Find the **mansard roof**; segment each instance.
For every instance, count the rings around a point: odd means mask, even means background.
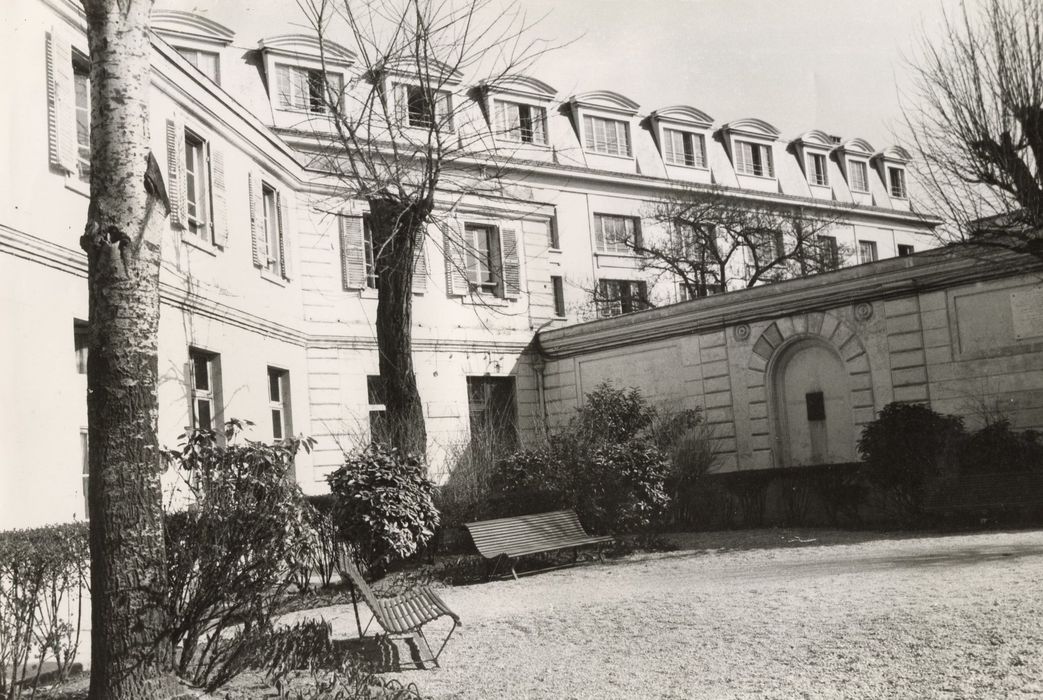
[[[349,65],[354,63],[356,57],[354,53],[345,47],[329,40],[324,40],[321,44],[315,36],[304,34],[282,34],[261,39],[257,44],[261,50],[294,57],[317,58],[322,55],[325,61],[342,65]]]
[[[194,13],[175,10],[154,10],[150,16],[151,27],[159,34],[177,36],[219,44],[223,46],[230,44],[235,35],[234,31],[215,21]]]
[[[632,116],[637,113],[639,106],[636,102],[616,92],[604,90],[580,93],[572,96],[569,101],[573,106],[587,107],[624,113]]]
[[[659,120],[667,120],[704,128],[709,127],[713,122],[713,118],[704,112],[696,108],[686,105],[674,105],[653,111],[650,115],[651,118]]]
[[[483,80],[479,83],[479,87],[494,92],[501,92],[530,97],[546,101],[553,100],[557,94],[557,90],[548,84],[535,78],[517,73],[516,75],[506,75],[491,79]]]
[[[744,118],[724,124],[721,128],[722,131],[747,135],[775,140],[780,136],[781,132],[773,125],[761,119],[755,118]]]

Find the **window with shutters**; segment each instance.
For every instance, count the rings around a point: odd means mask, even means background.
[[[189,348],[189,374],[188,379],[192,404],[192,428],[214,430],[221,434],[220,426],[217,422],[220,403],[220,355],[194,348]]]
[[[206,141],[191,131],[186,129],[184,138],[185,168],[185,184],[187,228],[190,233],[207,241],[211,241],[210,230],[210,216],[209,155]]]
[[[465,257],[465,274],[470,288],[474,291],[503,296],[502,274],[500,267],[500,243],[497,228],[491,225],[469,224],[465,224],[464,235]]]
[[[373,232],[370,224],[370,220],[369,216],[363,216],[363,242],[365,286],[370,289],[377,289],[378,285],[378,277],[376,265]]]
[[[647,283],[643,281],[625,280],[599,279],[595,298],[600,316],[608,317],[641,310],[649,307],[647,291]]]
[[[735,165],[737,173],[744,175],[751,175],[761,177],[774,177],[774,171],[771,147],[767,145],[739,140],[735,140]]]
[[[594,213],[594,220],[595,236],[598,251],[608,253],[629,254],[642,245],[640,221],[637,217],[602,214]]]
[[[850,183],[850,187],[853,192],[865,193],[869,193],[868,164],[864,161],[848,159],[848,164]]]
[[[546,111],[544,107],[508,101],[495,100],[496,122],[496,136],[498,140],[510,142],[543,145],[547,145],[546,126]]]
[[[431,89],[420,86],[407,84],[395,84],[395,90],[398,112],[405,126],[430,129],[435,128],[442,130],[452,130],[453,126],[452,113],[452,103],[450,93],[444,90]]]
[[[74,51],[72,63],[75,93],[76,134],[77,148],[77,174],[80,181],[89,183],[90,177],[90,93],[89,60]]]
[[[827,160],[825,154],[809,153],[807,156],[807,177],[810,184],[818,186],[828,186]]]
[[[704,135],[667,128],[663,128],[663,154],[665,161],[669,164],[689,167],[706,168],[707,164]]]
[[[302,111],[318,114],[329,113],[329,105],[340,102],[344,86],[344,79],[342,74],[334,72],[324,72],[318,69],[282,64],[276,64],[276,90],[280,109]]]
[[[631,157],[631,150],[629,124],[624,121],[587,115],[583,117],[584,140],[584,146],[587,151],[609,155]]]
[[[205,75],[219,85],[220,83],[219,54],[216,52],[179,46],[174,46],[175,50],[190,63],[197,68]]]
[[[278,203],[278,195],[275,189],[267,184],[262,184],[262,214],[266,261],[265,269],[274,274],[282,274],[281,262],[283,245]]]
[[[272,436],[274,440],[281,440],[292,434],[289,387],[289,372],[285,370],[268,366],[267,371],[269,406],[272,428]]]

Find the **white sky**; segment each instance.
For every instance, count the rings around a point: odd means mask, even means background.
[[[554,86],[562,99],[575,92],[602,89],[615,90],[640,103],[642,114],[672,104],[689,104],[706,112],[720,123],[742,117],[759,117],[777,126],[788,139],[814,127],[843,137],[862,136],[878,149],[895,141],[893,134],[901,130],[901,100],[909,100],[911,72],[906,59],[914,54],[921,32],[936,33],[944,9],[955,10],[959,0],[518,0],[530,20],[544,16],[537,33],[555,44],[572,43],[544,58],[530,74]],[[299,31],[300,12],[293,0],[159,0],[156,7],[194,11],[236,30],[236,46],[254,46],[262,36]]]

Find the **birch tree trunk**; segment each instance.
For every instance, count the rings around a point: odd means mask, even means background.
[[[167,578],[162,521],[161,465],[157,435],[158,398],[157,393],[160,242],[170,204],[154,159],[149,169],[148,97],[151,73],[149,15],[154,0],[84,0],[91,57],[91,197],[86,228],[80,244],[88,255],[89,314],[88,361],[89,488],[92,616],[90,699],[99,700],[158,698],[172,695],[178,684],[170,671],[172,656],[166,621]]]

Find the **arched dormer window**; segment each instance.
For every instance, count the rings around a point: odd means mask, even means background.
[[[632,158],[631,122],[637,113],[639,105],[630,99],[612,91],[593,91],[572,96],[569,101],[584,150],[589,153],[626,158]]]
[[[720,128],[729,149],[736,174],[742,176],[775,179],[775,169],[773,147],[781,132],[777,128],[763,120],[751,118],[730,122]]]
[[[656,110],[650,114],[650,121],[661,154],[666,165],[702,169],[708,169],[706,136],[712,124],[712,118],[704,112],[689,106],[679,105]]]
[[[803,134],[792,142],[792,146],[804,172],[809,186],[827,188],[830,186],[828,164],[830,151],[840,143],[839,137],[829,135],[819,130],[811,130]]]
[[[343,93],[348,69],[354,62],[355,55],[343,46],[326,40],[321,45],[316,37],[300,34],[286,34],[263,39],[258,43],[264,59],[270,99],[275,110],[319,114],[327,113],[331,101],[340,99]]]
[[[900,146],[891,146],[874,154],[872,158],[887,188],[887,192],[892,199],[909,200],[906,178],[906,167],[911,158],[908,152]]]
[[[557,94],[556,90],[542,81],[526,76],[503,76],[493,81],[483,81],[479,86],[485,99],[485,105],[494,141],[510,144],[527,144],[546,147],[548,143],[547,126],[547,110]]]
[[[214,82],[220,85],[221,79],[220,54],[231,42],[234,37],[234,32],[223,25],[202,16],[184,11],[158,10],[151,13],[150,19],[153,30],[172,46],[179,54]]]
[[[848,187],[854,195],[866,195],[870,194],[869,171],[869,162],[874,149],[868,142],[860,138],[852,138],[844,142],[836,148],[837,158],[842,167],[847,179]]]
[[[369,76],[369,80],[382,81],[382,89],[391,95],[397,121],[403,127],[426,129],[436,128],[441,131],[454,131],[454,108],[453,93],[461,83],[462,73],[446,63],[432,59],[425,60],[422,71],[416,57],[404,56],[383,64],[374,69]]]

